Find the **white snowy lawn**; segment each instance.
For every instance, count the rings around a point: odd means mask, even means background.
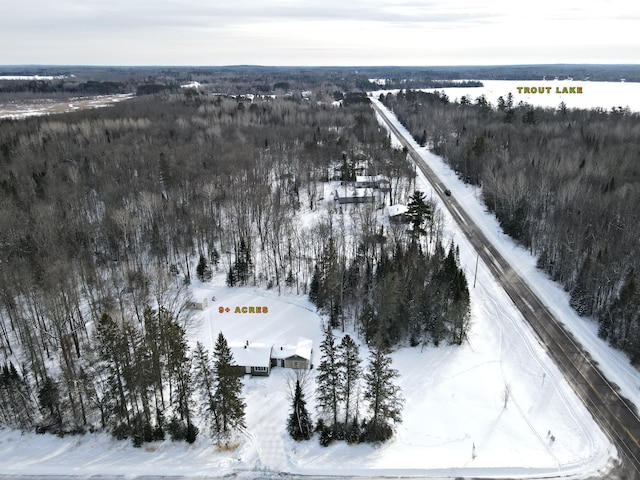
[[[468,342],[459,347],[449,346],[401,349],[393,353],[394,367],[400,371],[399,383],[405,402],[402,421],[391,441],[382,445],[351,446],[338,442],[324,449],[316,439],[298,443],[288,437],[285,428],[290,402],[287,384],[291,371],[275,367],[269,378],[244,378],[247,428],[236,450],[223,452],[216,449],[203,431],[194,445],[164,441],[133,448],[129,442],[119,442],[102,433],[61,439],[48,435],[23,434],[13,431],[0,431],[0,474],[41,475],[123,475],[131,477],[147,475],[222,476],[232,473],[261,472],[319,475],[360,476],[405,475],[429,477],[565,477],[584,478],[607,470],[616,452],[539,344],[512,304],[480,261],[476,287],[472,288],[476,256],[448,215],[444,238],[453,238],[460,248],[461,261],[471,285],[472,321]],[[314,364],[318,364],[322,321],[306,298],[253,288],[228,289],[221,279],[206,285],[194,284],[195,297],[209,297],[209,307],[196,316],[197,324],[190,333],[193,344],[197,339],[211,349],[219,330],[231,341],[294,344],[300,336],[314,339]],[[462,184],[440,159],[422,150],[425,156],[456,197],[537,290],[629,398],[638,405],[640,376],[623,357],[598,340],[593,325],[572,313],[565,293],[535,268],[535,260],[502,234],[495,220],[482,209],[477,191]],[[233,314],[234,306],[268,306],[267,314]],[[308,408],[314,412],[313,381],[306,390]],[[431,188],[420,178],[418,186],[431,196]],[[232,313],[218,313],[219,306],[232,308]],[[366,365],[367,348],[361,344],[361,355]],[[510,394],[505,404],[505,390]]]
[[[477,286],[472,292],[473,323],[468,343],[460,347],[450,346],[402,349],[393,353],[394,365],[401,374],[399,381],[405,400],[403,420],[391,442],[378,446],[351,446],[338,442],[324,449],[316,439],[298,443],[288,438],[285,427],[290,405],[287,380],[292,371],[275,367],[269,378],[245,378],[244,394],[247,404],[247,429],[236,451],[219,452],[203,432],[194,445],[167,441],[148,444],[138,450],[103,433],[64,438],[7,431],[0,432],[0,474],[89,475],[198,475],[219,476],[246,470],[303,474],[461,476],[548,476],[592,473],[607,466],[610,457],[615,453],[532,336],[504,294],[481,267]],[[267,291],[214,286],[197,291],[217,298],[199,317],[199,326],[192,334],[210,349],[219,330],[230,340],[292,343],[301,335],[314,339],[314,362],[317,366],[321,335],[320,320],[307,300],[297,297],[280,297]],[[219,306],[267,305],[268,314],[217,313]],[[314,409],[313,383],[307,392],[308,407]],[[504,409],[504,391],[509,384],[510,396]],[[466,258],[466,247],[461,244],[461,255]],[[366,360],[366,347],[361,345],[362,357]]]

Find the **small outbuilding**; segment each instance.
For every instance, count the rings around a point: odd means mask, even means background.
[[[200,310],[202,311],[208,308],[209,304],[209,299],[214,300],[216,299],[211,297],[211,292],[207,290],[201,289],[197,289],[188,297],[185,303],[185,308],[190,309]]]
[[[192,299],[188,301],[187,301],[185,305],[187,309],[204,310],[208,307],[208,298],[204,297],[200,299]]]

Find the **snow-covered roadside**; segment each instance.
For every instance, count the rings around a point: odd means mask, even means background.
[[[536,267],[536,258],[525,249],[517,245],[502,230],[495,216],[488,212],[480,197],[480,188],[464,184],[440,157],[433,154],[412,140],[407,130],[392,116],[394,122],[406,135],[432,169],[444,183],[485,234],[551,310],[575,336],[578,340],[592,356],[608,379],[619,386],[622,394],[638,407],[640,403],[640,371],[631,365],[627,356],[623,353],[610,347],[607,343],[597,336],[597,325],[594,319],[580,317],[570,306],[568,293],[564,291],[560,285],[550,279],[546,274]],[[472,271],[475,266],[470,263],[467,271]],[[381,103],[373,99],[383,108]]]
[[[593,320],[579,317],[570,306],[568,294],[545,274],[536,267],[536,259],[525,249],[517,245],[502,230],[497,220],[486,208],[482,202],[480,188],[464,184],[443,160],[429,151],[426,147],[421,147],[413,140],[405,127],[389,111],[389,118],[425,160],[487,236],[552,311],[560,319],[592,355],[609,379],[620,386],[623,394],[637,405],[640,400],[640,372],[632,366],[624,354],[612,348],[597,336],[597,326]],[[461,247],[461,262],[466,271],[471,287],[476,266],[477,256],[453,221],[449,214],[445,212],[451,236]],[[603,436],[602,432],[593,424],[592,418],[566,382],[560,381],[562,388],[571,409],[579,407],[579,415]],[[527,324],[523,322],[521,316],[517,313],[518,328],[523,328],[533,341],[529,343],[530,347],[540,351],[539,355],[545,358],[545,363],[551,364],[550,359],[544,354]],[[487,278],[491,276],[487,267],[480,261],[477,268],[477,289],[486,286]],[[424,191],[429,192],[436,199],[437,195],[420,172],[418,172]],[[544,383],[547,378],[547,371],[537,373],[542,376],[540,394],[544,396]],[[499,301],[502,308],[513,305],[507,297]],[[497,297],[490,295],[481,295],[486,300],[494,302]],[[386,110],[375,96],[371,100]],[[553,366],[555,374],[561,376],[557,368]],[[471,289],[472,301],[476,289]],[[504,296],[504,292],[500,288],[499,295]],[[393,141],[400,145],[391,133]],[[513,322],[514,316],[507,317]]]

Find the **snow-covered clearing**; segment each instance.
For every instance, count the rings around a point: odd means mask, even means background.
[[[244,377],[247,429],[235,451],[218,451],[207,438],[204,425],[195,444],[156,442],[137,449],[128,442],[117,442],[104,433],[62,438],[9,431],[0,431],[0,473],[27,475],[173,475],[218,477],[233,473],[262,475],[286,473],[308,475],[458,477],[492,478],[559,477],[585,478],[607,470],[616,454],[615,449],[601,432],[506,295],[480,261],[475,289],[473,285],[476,255],[446,213],[445,237],[455,240],[471,287],[472,321],[468,342],[460,347],[403,348],[393,353],[394,366],[401,374],[399,381],[405,400],[402,423],[393,439],[387,444],[350,446],[340,441],[324,449],[316,439],[298,443],[289,438],[285,429],[290,403],[288,385],[292,371],[275,367],[269,377]],[[221,330],[230,342],[295,343],[300,336],[314,340],[313,364],[318,364],[322,321],[306,298],[253,288],[228,289],[221,274],[208,284],[193,283],[194,298],[209,298],[209,307],[196,314],[190,334],[191,341],[202,341],[209,350]],[[603,369],[637,405],[640,376],[625,359],[596,338],[594,325],[576,316],[569,307],[566,294],[535,268],[535,260],[501,233],[496,221],[483,210],[476,190],[462,184],[439,158],[422,149],[422,153],[457,198],[520,272],[593,355]],[[267,306],[267,313],[233,313],[236,306]],[[313,381],[306,390],[307,406],[314,413]],[[423,178],[419,178],[417,187],[434,196]],[[361,355],[366,365],[367,347],[361,344]],[[220,313],[219,307],[230,307],[230,312]]]
[[[504,293],[496,285],[485,270],[480,268],[477,287],[472,291],[473,324],[468,343],[461,347],[409,348],[394,352],[394,365],[401,373],[400,383],[405,400],[404,419],[392,441],[382,446],[334,444],[327,448],[321,447],[316,439],[296,444],[284,431],[290,403],[287,383],[293,371],[274,367],[270,377],[245,377],[244,393],[247,404],[247,429],[237,450],[219,452],[203,432],[194,445],[164,441],[136,449],[128,442],[119,442],[102,433],[61,439],[50,436],[5,431],[0,434],[1,474],[88,475],[198,475],[217,476],[249,470],[259,472],[283,472],[307,475],[411,475],[435,477],[472,476],[476,477],[553,476],[592,473],[607,466],[610,457],[615,453],[526,327]],[[252,288],[230,289],[220,285],[196,288],[195,294],[217,298],[205,311],[199,314],[191,337],[211,348],[219,330],[231,341],[290,343],[303,336],[313,339],[315,345],[313,362],[317,365],[321,335],[320,320],[306,298],[281,296]],[[267,314],[234,314],[234,306],[267,305]],[[308,407],[314,408],[313,387],[307,389]],[[468,259],[465,244],[458,239],[463,259]],[[504,396],[507,385],[511,392],[504,409]],[[220,306],[233,308],[229,313],[219,313]],[[361,346],[362,357],[366,359],[366,347]]]
[[[28,117],[70,112],[84,109],[101,108],[114,105],[116,103],[133,98],[134,94],[116,94],[114,95],[104,95],[88,97],[78,97],[67,100],[57,99],[47,99],[24,101],[17,101],[0,103],[0,119],[4,118],[19,119]]]

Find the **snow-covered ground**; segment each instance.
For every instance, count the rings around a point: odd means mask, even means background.
[[[101,108],[114,105],[116,103],[133,98],[134,94],[116,94],[112,95],[103,95],[87,97],[77,97],[69,100],[51,99],[45,99],[25,101],[13,101],[4,103],[0,102],[0,119],[6,118],[15,119],[27,118],[28,117],[70,112],[78,110],[96,108]]]
[[[60,439],[49,436],[5,431],[0,434],[0,474],[88,475],[200,475],[219,476],[240,471],[279,472],[308,475],[412,475],[434,477],[575,476],[605,469],[614,451],[531,334],[511,303],[483,267],[479,269],[477,287],[471,291],[473,322],[468,343],[460,347],[405,348],[392,354],[405,401],[403,420],[393,440],[382,446],[334,444],[327,448],[319,446],[317,439],[298,443],[289,438],[284,428],[290,405],[288,383],[292,370],[273,368],[270,378],[245,377],[244,393],[247,404],[247,429],[238,448],[230,452],[219,452],[203,432],[194,445],[166,441],[133,448],[129,442],[117,442],[104,433]],[[203,313],[198,313],[191,336],[211,348],[219,330],[231,341],[291,342],[302,336],[314,339],[314,361],[317,365],[321,336],[320,320],[308,300],[251,288],[232,289],[214,285],[197,287],[196,295],[216,298]],[[234,306],[267,305],[267,314],[233,314]],[[458,237],[464,263],[473,255]],[[314,409],[313,388],[307,390],[308,407]],[[504,408],[504,393],[508,385],[511,394]],[[218,307],[231,306],[231,313],[219,313]],[[361,356],[366,359],[366,347],[361,345]]]
[[[39,475],[150,475],[223,476],[231,473],[263,475],[274,473],[353,476],[489,477],[493,478],[558,477],[585,478],[606,470],[617,453],[546,354],[509,299],[480,261],[476,286],[472,287],[477,256],[446,213],[445,238],[453,238],[460,248],[460,257],[471,287],[472,321],[468,342],[459,347],[452,346],[404,348],[393,353],[394,367],[400,371],[399,383],[405,402],[402,421],[391,441],[379,446],[364,445],[350,446],[338,441],[327,448],[319,446],[317,439],[297,443],[288,437],[285,427],[290,405],[288,385],[292,371],[274,367],[269,378],[245,377],[243,391],[247,405],[247,428],[238,447],[232,451],[218,451],[203,431],[194,445],[167,441],[148,444],[138,449],[102,434],[63,438],[7,431],[0,432],[0,474]],[[211,349],[219,330],[232,342],[294,343],[301,336],[314,340],[314,357],[311,362],[317,364],[322,320],[306,298],[253,288],[225,288],[223,275],[206,285],[194,282],[194,298],[209,298],[209,307],[196,314],[190,334],[192,342],[199,340]],[[440,159],[421,148],[421,153],[487,234],[583,344],[628,397],[637,404],[640,376],[619,353],[614,352],[596,337],[594,325],[572,313],[565,293],[535,268],[535,260],[509,240],[478,200],[479,191],[462,184]],[[267,314],[233,313],[236,306],[267,306]],[[313,381],[305,391],[309,409],[314,412]],[[424,178],[418,178],[418,187],[433,195]],[[361,355],[366,365],[367,347],[361,344]],[[231,312],[219,313],[220,307],[230,307]]]

